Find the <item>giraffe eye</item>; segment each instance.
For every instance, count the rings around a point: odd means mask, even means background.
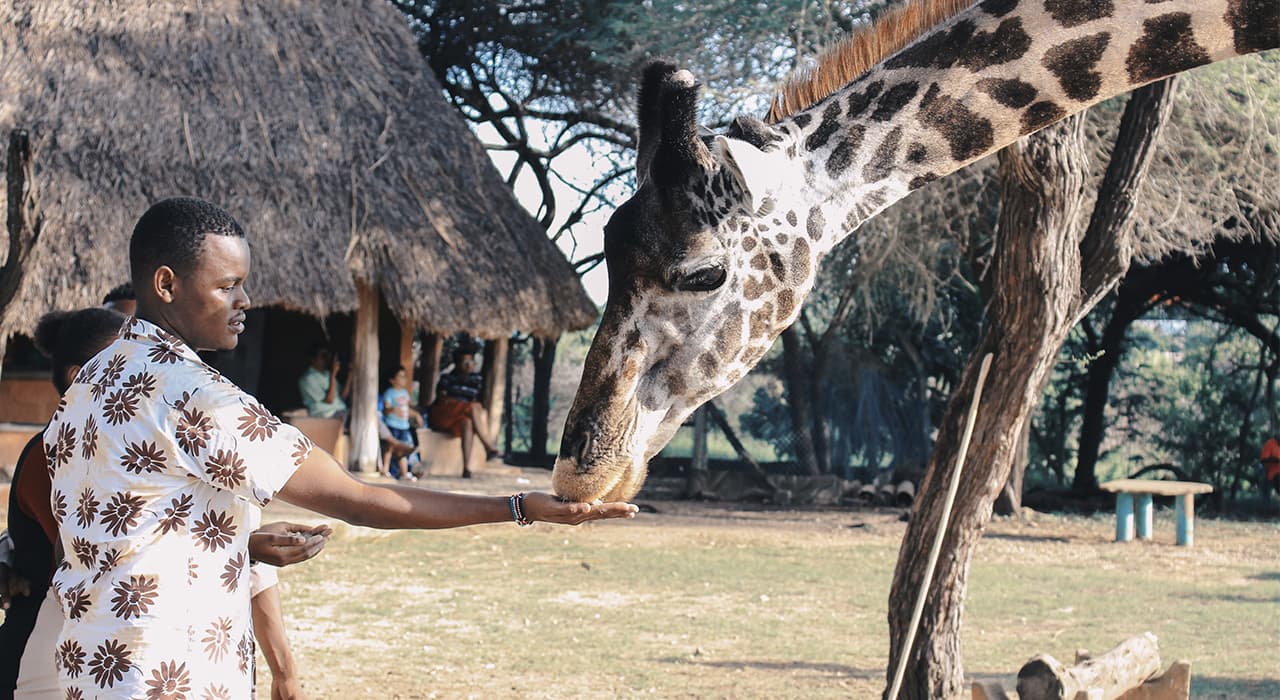
[[[677,280],[674,286],[676,290],[699,292],[711,291],[721,286],[724,282],[727,276],[725,269],[719,265],[715,265],[697,270]]]

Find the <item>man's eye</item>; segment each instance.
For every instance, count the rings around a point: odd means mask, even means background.
[[[711,291],[721,286],[727,278],[726,270],[720,264],[699,269],[679,279],[674,286],[678,291],[689,291],[700,292]]]

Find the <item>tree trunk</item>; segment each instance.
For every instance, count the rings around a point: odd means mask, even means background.
[[[514,401],[514,385],[511,379],[515,370],[515,353],[510,352],[510,346],[505,354],[505,375],[508,380],[504,383],[503,400],[503,414],[506,418],[503,433],[503,449],[508,455],[514,450],[514,429],[515,417],[513,409]]]
[[[1164,80],[1136,90],[1127,105],[1091,219],[1081,236],[1084,180],[1088,169],[1083,140],[1083,112],[1034,134],[1000,152],[1001,206],[993,256],[993,292],[983,336],[966,366],[960,384],[948,405],[900,550],[889,601],[890,674],[899,662],[911,614],[943,507],[948,470],[954,464],[982,356],[991,351],[995,357],[975,427],[966,469],[954,503],[952,528],[943,546],[948,555],[938,562],[914,648],[906,653],[907,669],[901,697],[906,699],[951,698],[961,693],[964,679],[959,639],[970,558],[998,493],[1008,480],[1018,440],[1035,407],[1069,329],[1124,275],[1130,261],[1132,199],[1146,171],[1152,143],[1167,117],[1171,86]]]
[[[813,349],[813,362],[807,381],[807,386],[811,393],[810,408],[812,415],[812,443],[815,465],[819,474],[827,474],[832,472],[832,453],[827,396],[828,383],[826,377],[828,371],[831,345],[834,334],[829,332],[821,337]]]
[[[7,227],[8,249],[4,264],[0,268],[0,359],[5,355],[8,338],[8,309],[20,291],[25,274],[27,260],[36,242],[41,227],[39,220],[32,222],[30,139],[26,130],[14,129],[9,134],[6,163],[7,209]]]
[[[782,332],[786,395],[791,418],[793,447],[799,469],[803,474],[816,475],[820,473],[817,461],[812,431],[813,423],[813,414],[809,399],[811,395],[808,380],[808,369],[802,357],[800,334],[796,326],[792,325]]]
[[[377,472],[380,455],[380,447],[377,426],[377,397],[379,365],[378,323],[379,309],[379,293],[377,287],[357,278],[358,305],[355,323],[355,342],[352,366],[353,377],[350,430],[351,438],[350,467],[355,472]]]
[[[1096,467],[1105,430],[1105,412],[1109,396],[1109,384],[1124,353],[1124,336],[1133,319],[1128,317],[1118,304],[1105,328],[1096,351],[1097,355],[1090,364],[1086,376],[1085,396],[1082,408],[1082,419],[1078,441],[1077,461],[1071,489],[1079,493],[1092,493],[1098,490]]]
[[[1032,422],[1029,417],[1023,425],[1020,435],[1013,452],[1013,459],[1009,475],[1004,487],[998,495],[993,507],[995,514],[1003,516],[1015,516],[1020,512],[1026,472],[1029,461],[1029,441]],[[1034,393],[1038,396],[1043,395],[1043,386]]]
[[[706,487],[709,475],[707,442],[708,424],[706,407],[702,406],[695,410],[693,417],[693,444],[689,470],[686,475],[686,485],[685,494],[687,498],[700,498],[706,496]]]
[[[1002,209],[997,231],[993,275],[995,285],[985,330],[948,405],[900,550],[889,602],[890,644],[889,679],[900,661],[901,649],[944,505],[947,477],[957,459],[967,408],[973,394],[981,358],[990,351],[995,356],[954,507],[953,522],[936,569],[913,649],[908,652],[901,699],[954,698],[964,688],[959,636],[970,559],[997,494],[1006,483],[1019,438],[1039,399],[1035,392],[1050,372],[1061,344],[1075,319],[1080,277],[1079,216],[1087,167],[1081,117],[1077,115],[1001,151]]]
[[[443,349],[444,339],[440,334],[430,333],[425,336],[421,350],[421,354],[416,374],[419,384],[419,410],[425,416],[435,396],[435,392],[440,372],[441,357]]]
[[[535,338],[533,346],[534,374],[533,401],[530,430],[530,454],[533,461],[540,464],[548,460],[547,444],[550,407],[550,390],[558,338]]]
[[[481,400],[486,409],[488,417],[487,435],[497,436],[503,421],[504,397],[506,393],[509,342],[507,338],[499,338],[486,342],[483,363],[484,379]]]

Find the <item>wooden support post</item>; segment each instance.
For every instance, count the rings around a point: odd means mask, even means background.
[[[361,472],[376,472],[380,457],[380,448],[377,425],[379,419],[376,408],[378,385],[379,352],[378,335],[379,293],[376,287],[357,278],[358,307],[356,312],[354,353],[351,371],[353,376],[350,431],[351,435],[350,470]]]
[[[1074,700],[1080,697],[1103,700],[1116,700],[1132,689],[1137,688],[1161,671],[1157,639],[1152,633],[1148,632],[1126,640],[1108,652],[1068,668],[1049,655],[1042,654],[1032,658],[1018,673],[1016,690],[1019,700]]]
[[[1175,501],[1176,519],[1176,545],[1189,547],[1193,545],[1194,535],[1194,493],[1178,494]]]
[[[30,139],[28,132],[22,128],[10,131],[6,159],[7,219],[8,249],[4,264],[0,268],[0,326],[4,326],[5,313],[20,291],[25,276],[27,259],[37,240],[40,226],[38,216],[34,222],[30,220],[32,204],[30,197],[32,173]],[[5,355],[9,333],[2,333],[0,337],[0,359]]]
[[[426,334],[421,350],[421,354],[416,376],[419,382],[419,408],[424,416],[434,397],[439,376],[444,339],[441,335],[434,333]]]
[[[415,363],[413,353],[413,342],[416,331],[416,327],[413,323],[401,320],[400,325],[400,336],[399,359],[398,364],[406,369],[411,382],[414,378]]]
[[[1135,495],[1136,501],[1136,527],[1138,540],[1152,540],[1153,518],[1153,498],[1152,494],[1146,493],[1140,493]]]
[[[485,342],[483,365],[484,381],[481,399],[488,416],[487,434],[496,440],[502,424],[507,378],[507,357],[509,349],[509,341],[506,337]]]
[[[1132,540],[1134,531],[1134,499],[1132,493],[1117,493],[1116,500],[1116,542],[1126,542]]]
[[[708,429],[707,420],[707,411],[705,406],[697,408],[693,415],[693,444],[689,470],[686,480],[686,496],[693,498],[705,496],[709,474],[708,463],[707,436]]]

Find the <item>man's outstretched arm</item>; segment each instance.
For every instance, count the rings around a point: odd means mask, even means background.
[[[385,529],[440,529],[487,523],[513,521],[511,499],[504,496],[481,496],[390,484],[367,484],[352,477],[332,456],[320,449],[314,449],[276,496],[285,501],[356,525]],[[564,503],[548,493],[529,493],[522,499],[523,515],[527,520],[576,525],[591,520],[634,517],[638,507],[627,503]]]

